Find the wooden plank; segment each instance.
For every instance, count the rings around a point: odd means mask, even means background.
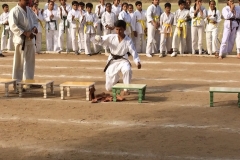
[[[51,80],[41,80],[27,79],[28,80],[22,80],[21,82],[17,82],[20,84],[31,85],[45,85],[55,82]]]
[[[16,81],[16,79],[0,79],[0,83],[12,83]]]
[[[75,87],[89,87],[95,84],[95,82],[65,82],[59,85],[61,86],[65,87],[63,86],[67,86],[72,87],[70,86]]]
[[[128,84],[119,83],[115,84],[112,88],[127,89],[142,89],[146,87],[148,85],[144,84]]]
[[[240,93],[240,88],[236,88],[224,87],[210,87],[209,91],[212,92],[216,92],[231,93]]]

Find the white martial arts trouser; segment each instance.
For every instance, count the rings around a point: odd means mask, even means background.
[[[78,42],[77,38],[78,32],[78,28],[71,28],[71,32],[72,46],[73,51],[78,51],[78,43],[76,42]]]
[[[217,53],[215,52],[219,53],[219,47],[218,42],[219,44],[217,37],[218,39],[218,28],[214,28],[214,29],[211,30],[213,31],[206,31],[206,38],[207,48],[208,54],[212,55],[212,53]]]
[[[184,54],[184,52],[186,44],[186,38],[184,38],[182,34],[183,30],[180,35],[179,37],[178,34],[178,28],[175,28],[174,35],[173,33],[172,45],[173,51],[176,52],[179,50],[180,54]],[[179,46],[179,45],[181,45],[180,49]]]
[[[238,30],[236,32],[236,45],[237,53],[240,54],[240,27],[238,27]]]
[[[123,76],[123,83],[126,84],[130,84],[132,76],[132,73],[130,63],[126,60],[120,59],[118,60],[113,60],[107,69],[105,74],[106,76],[106,82],[105,87],[107,91],[111,91],[113,85],[114,85],[118,82],[120,77],[119,74],[121,72]]]
[[[191,31],[191,27],[188,21],[187,26],[187,31],[186,40],[185,53],[192,53],[192,46],[191,43],[192,45]]]
[[[58,49],[58,30],[47,30],[46,33],[46,37],[47,51],[57,51]]]
[[[172,36],[171,38],[169,32],[168,34],[162,33],[161,32],[161,36],[160,41],[161,39],[160,44],[160,53],[163,53],[164,50],[166,55],[167,54],[169,50],[170,51],[172,47]]]
[[[79,27],[78,38],[78,45],[79,51],[85,51],[85,44],[84,33],[84,29],[82,26],[80,29]]]
[[[220,44],[219,56],[225,56],[227,54],[231,53],[233,48],[236,36],[236,27],[232,28],[232,30],[229,28],[224,27],[223,35],[221,45]]]
[[[65,39],[66,49],[66,50],[70,51],[68,50],[72,49],[72,45],[71,47],[72,43],[71,36],[71,31],[69,26],[69,29],[66,25],[65,30],[65,34],[64,31],[64,27],[63,25],[59,25],[59,34],[58,41],[58,45],[61,51],[62,50],[64,49],[64,41]],[[66,34],[66,37],[63,36]]]
[[[203,35],[202,37],[203,33],[203,26],[192,26],[191,29],[192,47],[192,54],[195,54],[197,48],[199,50],[199,54],[202,54],[202,41]]]
[[[35,46],[34,44],[30,45],[25,45],[24,51],[22,51],[22,45],[18,44],[13,44],[15,45],[15,49],[13,63],[12,79],[17,79],[17,81],[19,81],[29,79],[34,79],[35,61]]]
[[[84,34],[85,38],[85,54],[92,54],[91,49],[91,44],[93,45],[94,53],[97,53],[99,51],[97,45],[96,44],[92,44],[93,43],[89,40],[93,37],[95,37],[96,34],[94,33],[88,34],[90,33],[86,33]]]
[[[10,30],[6,30],[4,31],[6,32],[2,31],[1,40],[1,48],[0,50],[5,50],[5,49],[9,50],[13,50],[13,34]]]
[[[138,53],[145,53],[146,51],[146,42],[147,44],[146,40],[147,36],[146,38],[145,34],[137,34],[137,37],[134,37],[135,45],[136,49]]]
[[[40,53],[41,52],[42,44],[42,33],[40,32],[38,32],[36,36],[36,53]]]
[[[159,48],[160,35],[159,34],[158,30],[156,30],[156,28],[152,25],[149,24],[148,27],[147,33],[148,33],[146,49],[146,54],[148,54],[157,53]]]

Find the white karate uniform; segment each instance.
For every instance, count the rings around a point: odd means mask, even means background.
[[[174,14],[172,13],[171,12],[168,16],[164,11],[160,17],[160,31],[161,35],[160,42],[160,53],[163,53],[164,50],[166,55],[171,49],[172,47],[172,40],[173,28]]]
[[[32,31],[33,27],[38,27],[38,22],[37,18],[34,13],[28,6],[26,7],[27,11],[26,13],[21,7],[17,5],[10,10],[9,17],[9,25],[10,29],[13,33],[13,41],[15,48],[13,63],[13,69],[12,78],[17,80],[18,81],[29,79],[34,79],[35,61],[35,39],[30,39],[26,38],[25,39],[23,35],[24,31]],[[24,42],[24,38],[25,40],[25,45],[24,50],[22,50],[22,46]]]
[[[123,10],[123,11],[120,12],[118,18],[118,20],[124,20],[126,23],[126,29],[124,33],[128,36],[131,37],[132,29],[132,20],[130,16],[127,12]]]
[[[203,15],[200,14],[200,12],[198,12],[196,17],[195,18],[194,11],[195,13],[194,7],[191,7],[190,10],[190,17],[192,18],[191,25],[192,48],[192,54],[195,54],[197,48],[199,50],[199,54],[202,54],[202,40],[203,36],[204,26],[205,25],[204,20],[206,17],[206,11],[204,7],[202,6],[201,5],[201,9],[203,13]]]
[[[140,60],[137,52],[133,43],[132,39],[127,36],[120,42],[119,43],[118,35],[116,34],[109,34],[111,35],[102,36],[102,38],[99,42],[92,38],[91,41],[96,44],[109,47],[112,54],[113,55],[110,54],[108,58],[108,62],[111,60],[110,64],[107,69],[105,73],[106,77],[106,82],[105,87],[107,91],[111,91],[113,85],[115,85],[119,80],[119,73],[122,72],[123,76],[123,83],[126,84],[130,84],[132,76],[131,66],[129,61],[128,58],[128,52],[131,54],[136,65],[140,62]],[[123,57],[123,58],[112,60],[113,56],[112,55],[124,56]]]
[[[237,53],[240,54],[240,27],[238,24],[238,28],[236,32],[236,45]],[[236,13],[235,17],[236,19],[240,19],[240,6],[235,6]]]
[[[143,10],[141,12],[138,10],[136,10],[133,15],[132,22],[134,27],[133,30],[137,32],[137,37],[134,37],[135,44],[137,52],[140,53],[145,53],[146,51],[146,39],[147,39],[146,35],[144,31],[147,27],[147,23],[146,12],[147,11]]]
[[[237,21],[235,21],[229,22],[232,21],[228,19],[233,18],[235,18],[234,14],[230,11],[230,7],[229,6],[225,6],[222,10],[222,15],[225,20],[224,22],[224,26],[223,35],[221,43],[219,52],[219,56],[224,56],[230,53],[231,53],[233,48],[236,35],[236,29],[238,26],[238,25]],[[232,23],[232,25],[229,24]]]
[[[84,24],[84,28],[85,44],[85,54],[90,54],[90,55],[92,54],[91,49],[91,43],[90,39],[93,37],[95,37],[96,33],[96,27],[98,22],[98,18],[95,13],[90,13],[86,12],[84,15],[84,18],[82,22]],[[100,52],[99,51],[99,47],[95,44],[93,44],[94,53]]]
[[[112,12],[108,13],[110,12],[105,11],[102,15],[101,19],[101,23],[103,27],[103,35],[114,34],[115,32],[114,28],[113,30],[111,30],[107,28],[106,27],[106,26],[113,27],[114,27],[114,22],[116,21],[116,17],[114,13]],[[108,48],[109,47],[104,47],[105,51],[106,54],[107,52],[106,48],[107,50]]]
[[[79,32],[78,37],[78,44],[79,52],[85,52],[85,45],[84,30],[84,24],[82,23],[80,23],[79,29],[78,34]],[[85,11],[84,10],[80,10],[80,20],[82,20],[82,18],[85,13]]]
[[[173,34],[172,42],[173,54],[175,54],[175,55],[172,56],[176,56],[176,52],[178,52],[179,48],[179,45],[181,45],[180,55],[181,54],[183,54],[185,49],[186,44],[186,40],[187,30],[188,30],[187,25],[185,21],[189,15],[189,10],[184,9],[182,10],[178,9],[175,13],[174,16],[174,20],[175,30]],[[179,28],[182,28],[183,30],[179,30]],[[184,29],[184,27],[185,28],[185,32]]]
[[[80,12],[81,11],[72,9],[68,14],[67,19],[70,23],[71,29],[71,33],[72,45],[73,51],[78,51],[78,44],[77,35],[80,33],[78,33],[81,21],[81,17]],[[72,16],[75,16],[73,21]]]
[[[116,21],[118,18],[119,14],[121,11],[122,10],[120,5],[116,6],[113,4],[112,6],[112,10],[111,10],[116,16]]]
[[[189,20],[190,16],[188,17],[188,21],[186,22],[187,26],[187,31],[186,40],[186,44],[184,52],[187,53],[192,53],[192,40],[191,36],[192,38],[191,33],[191,23],[192,19]],[[180,49],[181,51],[181,46],[183,45],[180,45]],[[190,9],[189,10],[190,12]]]
[[[43,29],[44,25],[43,27],[43,21],[44,19],[40,9],[38,10],[38,14],[39,15],[35,14],[38,20],[38,32],[36,36],[36,53],[40,53],[41,52],[42,44],[42,32],[44,28]]]
[[[221,20],[221,15],[219,11],[220,10],[214,10],[212,11],[209,7],[209,10],[207,12],[207,17],[210,16],[212,16],[208,18],[210,19],[208,21],[206,17],[205,20],[206,24],[206,30],[205,28],[206,34],[206,38],[207,48],[208,54],[213,55],[211,54],[216,52],[219,53],[218,30],[218,25]],[[216,24],[212,23],[215,22],[216,22]],[[217,14],[216,15],[216,16],[213,15]]]
[[[152,4],[147,8],[146,16],[147,14],[147,25],[148,30],[147,39],[146,54],[148,55],[153,53],[157,53],[159,49],[160,39],[160,35],[157,28],[154,28],[156,27],[152,25],[151,21],[160,22],[160,17],[163,12],[159,5],[155,6],[156,5]]]
[[[12,50],[13,48],[13,34],[10,30],[9,25],[4,25],[4,23],[8,21],[9,17],[9,12],[5,13],[5,12],[1,14],[0,17],[0,23],[3,27],[3,29],[1,37],[1,46],[0,51],[7,49],[8,50]]]
[[[58,10],[58,6],[55,2],[54,5],[53,10]],[[44,6],[44,11],[48,9],[48,4],[47,2]]]
[[[95,6],[95,14],[97,15],[98,19],[96,33],[98,35],[102,35],[103,31],[103,27],[101,23],[101,19],[102,15],[105,11],[105,5],[104,5],[99,4]],[[100,13],[98,13],[99,9],[98,7],[100,6]]]
[[[58,17],[61,19],[59,25],[59,31],[58,44],[61,52],[63,50],[64,46],[64,39],[65,41],[66,47],[66,51],[69,51],[72,46],[72,42],[71,33],[70,24],[68,20],[67,19],[68,13],[71,11],[71,6],[67,4],[66,3],[66,8],[67,12],[68,12],[67,14],[66,11],[65,11],[63,6],[62,6],[58,7]],[[62,16],[61,18],[60,11],[60,7],[62,8]],[[64,33],[66,33],[66,38],[64,38]]]
[[[57,10],[53,10],[51,11],[47,9],[48,10],[45,10],[43,14],[44,18],[44,19],[46,22],[46,27],[45,25],[46,31],[46,37],[47,51],[57,51],[58,49],[58,28],[57,21],[59,18],[57,12]],[[53,19],[51,21],[50,16],[53,15],[54,15]]]

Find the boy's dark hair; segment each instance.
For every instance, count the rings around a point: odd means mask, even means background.
[[[51,3],[55,4],[54,1],[50,0],[49,0],[48,4]]]
[[[133,9],[133,5],[132,4],[128,4],[129,7],[130,5]]]
[[[85,3],[83,2],[79,2],[80,7],[81,6],[85,6]]]
[[[117,20],[114,24],[115,27],[122,27],[122,28],[126,29],[126,22],[123,20]]]
[[[78,5],[80,4],[76,1],[72,1],[72,5]]]
[[[122,2],[122,9],[124,5],[127,5],[128,7],[128,3],[124,2],[123,4]]]
[[[171,4],[167,2],[168,3],[165,3],[164,7],[166,8],[168,8],[166,7],[171,8]]]
[[[86,8],[93,8],[93,4],[91,3],[87,3],[86,6]]]
[[[3,3],[2,8],[8,7],[8,4],[4,4]]]
[[[178,5],[185,4],[186,4],[186,1],[184,0],[179,0],[178,3]]]
[[[106,3],[105,5],[106,7],[109,6],[111,7],[113,5],[110,3]]]
[[[142,2],[140,1],[136,1],[135,4],[135,6],[140,5],[138,4],[142,5]]]

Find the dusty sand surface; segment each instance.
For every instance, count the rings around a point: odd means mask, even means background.
[[[141,56],[142,70],[137,70],[133,63],[133,78],[132,83],[142,83],[147,84],[146,98],[141,105],[137,101],[137,92],[132,90],[131,95],[125,97],[127,101],[100,103],[94,104],[85,100],[85,89],[71,89],[71,96],[61,101],[59,84],[68,81],[95,81],[96,93],[105,92],[104,86],[105,78],[103,71],[107,57],[103,55],[98,55],[90,57],[84,56],[43,54],[36,56],[36,70],[35,79],[54,80],[55,95],[51,95],[48,89],[48,99],[43,99],[42,89],[31,89],[20,98],[13,92],[12,87],[8,98],[4,97],[4,86],[0,86],[0,160],[7,160],[106,160],[112,159],[117,160],[148,160],[152,159],[179,160],[191,159],[196,160],[206,159],[210,160],[221,159],[240,159],[240,122],[240,110],[237,105],[237,94],[215,94],[214,101],[214,107],[209,107],[209,86],[239,87],[240,77],[239,71],[240,61],[235,58],[227,58],[223,60],[203,57],[179,57],[173,58],[169,56],[161,59],[156,56],[152,58]],[[0,58],[1,78],[11,78],[13,54],[7,54],[5,58]]]

